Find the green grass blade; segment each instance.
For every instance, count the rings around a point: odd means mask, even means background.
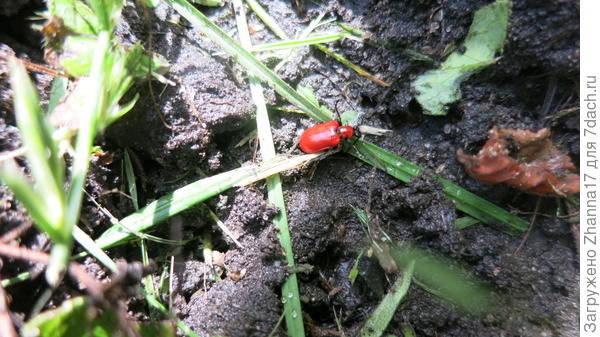
[[[460,229],[463,229],[479,223],[480,223],[480,221],[472,217],[468,216],[464,216],[464,217],[457,218],[454,222],[454,226]]]
[[[354,283],[359,274],[359,269],[358,269],[360,261],[365,251],[366,250],[362,249],[357,257],[354,262],[353,266],[350,271],[348,275],[348,278],[352,285]]]
[[[246,49],[253,52],[273,51],[277,50],[297,48],[297,47],[314,45],[321,43],[326,43],[336,41],[344,38],[346,34],[337,32],[336,33],[322,34],[309,36],[304,38],[289,40],[280,41],[266,44],[256,45]]]
[[[488,224],[497,225],[504,223],[514,230],[521,232],[526,231],[528,227],[528,223],[524,220],[513,214],[447,180],[440,177],[436,177],[442,184],[446,195],[451,199],[455,201],[458,209],[479,220]],[[404,182],[408,182],[414,177],[418,176],[424,169],[394,154],[366,141],[359,140],[355,143],[353,148],[349,149],[348,153],[370,164],[379,168],[389,174]]]
[[[152,296],[158,296],[158,294],[154,283],[152,274],[147,274],[149,275],[144,276],[143,280],[144,288],[146,293]],[[146,240],[142,239],[140,242],[141,257],[143,266],[148,266],[150,262],[147,247]]]
[[[63,189],[64,165],[58,153],[58,149],[52,137],[52,130],[45,120],[40,108],[40,104],[37,92],[21,62],[11,58],[9,62],[10,70],[10,82],[14,93],[13,98],[15,113],[22,141],[26,149],[26,155],[32,176],[35,181],[36,190],[48,210],[53,212],[45,212],[39,215],[46,218],[45,223],[51,224],[56,230],[55,234],[59,235],[51,239],[60,241],[66,237],[60,235],[60,227],[64,216],[63,201]]]
[[[7,186],[21,203],[25,206],[35,225],[42,231],[47,233],[52,240],[59,239],[63,236],[56,228],[55,224],[51,222],[46,215],[48,211],[42,198],[32,187],[30,182],[20,171],[13,159],[8,159],[0,163],[0,181]]]
[[[285,253],[288,266],[293,268],[295,264],[290,233],[287,218],[287,214],[280,175],[276,174],[267,178],[268,200],[279,208],[280,212],[273,220],[275,226],[279,229],[278,238]],[[256,116],[257,128],[261,154],[264,160],[275,158],[276,154],[273,142],[269,118],[262,87],[257,77],[250,75],[249,82],[252,96],[257,108]],[[299,337],[305,336],[297,277],[293,272],[282,284],[282,296],[288,336]],[[236,16],[238,30],[243,47],[250,48],[251,44],[246,19],[241,0],[233,0]]]
[[[244,186],[265,178],[276,173],[296,167],[319,157],[318,155],[305,155],[288,158],[284,157],[279,157],[264,162],[259,165],[249,165],[213,176],[196,181],[162,197],[121,220],[118,225],[114,225],[103,233],[96,241],[99,247],[106,249],[136,237],[135,232],[143,232],[150,229],[168,218],[192,207],[201,202],[234,186]]]
[[[322,44],[314,43],[310,43],[323,52],[356,72],[361,76],[363,76],[383,86],[388,87],[390,84],[378,78],[359,66],[353,63],[341,55],[334,52]],[[275,19],[274,19],[254,0],[245,0],[263,22],[268,27],[281,39],[285,40],[289,39],[286,33],[280,28]],[[312,21],[307,29],[302,33],[301,38],[306,38],[320,23],[325,14],[326,13],[321,13],[316,19]],[[282,67],[291,54],[285,57],[274,69],[277,71]],[[339,33],[340,39],[348,36],[351,32],[346,33]],[[322,43],[327,42],[332,42],[330,41],[322,41]]]
[[[268,197],[270,202],[279,208],[279,213],[272,221],[279,230],[278,237],[285,254],[288,266],[294,267],[294,253],[292,249],[292,241],[288,224],[282,185],[279,173],[267,178]],[[256,108],[256,128],[260,145],[260,151],[264,160],[275,158],[276,154],[266,105],[262,87],[257,77],[250,75],[248,79],[250,83],[250,89]],[[296,274],[292,273],[284,282],[281,287],[281,297],[284,301],[283,306],[288,335],[294,337],[304,336],[304,323],[302,319],[302,308],[300,304],[300,293]],[[245,49],[251,47],[250,36],[241,0],[233,0],[240,38]]]
[[[23,272],[11,278],[7,279],[2,279],[1,282],[2,287],[6,288],[10,286],[30,279],[32,273],[28,272]]]
[[[149,304],[151,306],[159,311],[166,316],[174,320],[177,326],[186,336],[191,337],[200,337],[183,322],[166,308],[164,306],[158,299],[150,294],[146,293],[145,296],[146,300]]]
[[[261,5],[255,0],[245,0],[248,5],[263,22],[268,27],[281,39],[288,39],[288,35],[277,25],[275,21]]]
[[[103,109],[107,108],[105,104],[107,98],[106,93],[107,89],[104,84],[110,70],[106,64],[108,56],[109,46],[109,34],[103,31],[99,36],[90,74],[89,78],[83,80],[89,80],[89,94],[87,104],[82,113],[82,117],[75,145],[75,156],[73,160],[71,178],[67,200],[67,213],[65,217],[65,229],[70,232],[77,222],[83,197],[83,190],[87,173],[89,166],[89,160],[97,128],[99,118],[103,113]]]
[[[101,263],[108,268],[111,272],[116,273],[118,272],[116,263],[95,243],[93,239],[77,226],[73,227],[73,238],[88,252],[93,256]]]
[[[290,87],[287,83],[282,80],[272,71],[237,43],[199,11],[185,0],[164,0],[171,6],[181,15],[189,21],[212,41],[218,45],[227,53],[232,56],[251,74],[266,82],[280,94],[293,104],[297,106],[314,119],[321,121],[325,121],[329,120],[328,116],[324,115],[320,110]]]
[[[362,337],[378,337],[382,335],[395,313],[397,308],[408,292],[414,270],[415,262],[411,261],[407,266],[403,273],[403,275],[396,280],[389,293],[384,298],[367,321],[360,331]]]
[[[124,160],[125,172],[127,180],[128,191],[132,201],[135,210],[138,211],[139,207],[136,181],[132,163],[127,149],[124,154]]]
[[[83,197],[83,191],[89,164],[89,159],[96,132],[97,121],[103,110],[106,97],[104,85],[107,71],[106,62],[109,45],[109,34],[103,31],[99,36],[92,64],[90,77],[81,81],[89,81],[90,98],[83,110],[81,121],[76,141],[73,162],[71,169],[71,179],[65,205],[60,208],[65,210],[64,218],[60,228],[63,237],[62,241],[57,241],[52,249],[50,261],[46,271],[46,277],[51,285],[57,285],[66,269],[71,253],[73,229],[78,221]]]

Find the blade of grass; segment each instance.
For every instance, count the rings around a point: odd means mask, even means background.
[[[351,284],[353,284],[358,276],[359,272],[358,268],[359,266],[360,261],[365,251],[366,250],[362,249],[355,260],[355,261],[348,275],[348,279],[350,280]]]
[[[281,156],[257,165],[249,165],[213,176],[199,180],[176,190],[149,204],[138,211],[120,220],[119,224],[114,225],[103,233],[96,241],[99,247],[106,249],[136,237],[135,232],[144,232],[172,216],[190,208],[199,203],[232,187],[245,186],[279,172],[296,167],[319,157],[319,155],[305,155],[288,158]]]
[[[63,235],[56,229],[56,225],[46,216],[48,212],[44,201],[39,194],[32,187],[30,182],[19,169],[13,159],[9,159],[0,163],[0,174],[1,182],[7,186],[21,203],[25,206],[35,225],[42,231],[47,232],[50,238],[59,238]]]
[[[245,0],[248,5],[261,20],[281,39],[288,39],[287,34],[277,25],[273,19],[263,7],[255,0]]]
[[[111,271],[116,274],[118,271],[116,263],[95,243],[93,239],[77,226],[73,227],[73,237],[82,247],[99,261]]]
[[[145,292],[151,296],[156,297],[158,294],[153,281],[153,274],[149,274],[144,277],[143,281]],[[148,254],[146,240],[142,239],[140,242],[141,257],[143,266],[148,266],[150,262]]]
[[[397,309],[397,308],[408,292],[413,276],[415,261],[408,262],[408,264],[401,277],[398,278],[388,293],[383,299],[361,329],[360,332],[362,337],[378,337],[383,334]]]
[[[388,88],[391,84],[378,78],[378,77],[370,73],[359,66],[353,63],[343,56],[331,50],[325,46],[320,44],[313,45],[322,52],[355,71],[358,75],[365,77],[374,82],[380,85]]]
[[[275,225],[279,230],[278,237],[285,254],[288,265],[291,269],[295,266],[290,232],[288,226],[287,215],[281,180],[278,173],[266,179],[269,201],[278,207],[280,211],[273,221]],[[257,77],[250,75],[249,82],[251,93],[257,109],[256,115],[257,129],[261,154],[264,160],[268,160],[277,157],[273,142],[269,118],[262,87]],[[305,335],[304,330],[298,283],[296,274],[292,273],[282,285],[282,296],[285,316],[288,336],[300,337]],[[241,0],[233,0],[238,30],[242,46],[249,49],[251,45],[245,14]]]
[[[151,306],[159,311],[166,316],[175,321],[176,326],[188,337],[200,337],[182,321],[176,316],[172,313],[155,297],[150,294],[146,293],[144,295],[146,300],[149,304]]]
[[[24,281],[29,280],[31,276],[31,272],[23,272],[11,278],[7,279],[2,279],[1,281],[2,287],[7,287]]]
[[[210,39],[218,45],[227,53],[232,56],[251,74],[266,82],[279,93],[286,98],[293,104],[299,107],[314,119],[323,121],[330,120],[320,110],[302,96],[297,94],[291,87],[252,55],[237,43],[223,31],[199,11],[185,0],[165,0],[169,5],[190,22]]]
[[[128,151],[126,150],[124,153],[124,159],[125,173],[127,180],[128,191],[132,201],[135,210],[138,211],[139,207],[136,182],[133,167]]]
[[[521,232],[526,231],[529,223],[515,215],[476,195],[445,179],[436,176],[436,178],[443,186],[444,192],[448,197],[456,202],[456,207],[460,210],[481,221],[488,224],[496,225],[500,223],[505,223],[514,230]],[[368,163],[381,169],[391,175],[404,182],[409,182],[410,179],[417,176],[426,170],[394,154],[366,141],[359,140],[354,144],[353,148],[349,149],[348,153]]]
[[[267,13],[262,16],[259,16],[264,23],[281,39],[287,39],[287,36],[284,32],[283,35],[280,35],[276,32],[283,32],[283,31],[268,13]],[[300,35],[300,39],[306,37],[312,33],[319,25],[326,14],[325,12],[321,12],[315,19],[311,21],[306,29],[304,29]],[[275,72],[279,72],[283,67],[291,58],[295,52],[296,52],[297,48],[293,48],[295,49],[290,50],[286,56],[273,68]],[[250,0],[246,2],[251,2]]]
[[[365,77],[378,84],[386,87],[390,87],[390,84],[373,75],[359,66],[354,64],[340,54],[334,52],[325,46],[320,44],[312,44],[321,51],[350,68],[360,75]],[[285,32],[280,28],[275,19],[274,19],[254,0],[246,0],[246,1],[252,9],[263,22],[268,27],[281,39],[288,40],[289,38]],[[322,13],[316,20],[314,20],[302,34],[301,38],[305,38],[318,24],[324,15],[326,13]],[[275,72],[282,68],[285,59],[275,67]],[[344,38],[349,35],[344,34],[339,34]],[[332,41],[323,41],[327,43]]]
[[[326,43],[336,41],[344,38],[347,34],[336,32],[332,33],[324,33],[316,35],[312,35],[304,38],[285,40],[272,43],[256,45],[246,49],[253,52],[273,51],[278,50],[295,48],[303,46],[315,45],[321,43]]]
[[[45,120],[40,107],[38,94],[22,63],[15,59],[9,60],[11,86],[14,92],[13,99],[16,118],[20,133],[26,152],[27,159],[32,176],[35,182],[35,191],[47,209],[53,211],[39,214],[45,218],[45,223],[53,227],[55,236],[50,239],[58,241],[66,240],[61,228],[64,215],[63,210],[63,196],[64,164],[58,154],[58,150],[52,138],[52,130]],[[48,233],[52,235],[53,231]]]
[[[107,32],[101,32],[98,36],[98,40],[89,78],[83,79],[90,84],[90,96],[84,109],[75,145],[75,150],[71,172],[71,178],[66,199],[64,221],[61,229],[65,234],[64,242],[56,243],[51,252],[51,259],[46,271],[46,276],[50,284],[58,284],[65,270],[71,254],[73,229],[78,221],[83,197],[83,190],[89,165],[89,158],[96,133],[98,120],[105,108],[106,92],[105,83],[106,73],[111,70],[107,66],[109,43],[109,36]]]
[[[234,243],[240,248],[242,249],[244,248],[242,244],[237,240],[235,236],[225,225],[212,210],[212,209],[205,204],[203,204],[205,209],[208,212],[209,216],[226,235],[231,238]]]
[[[389,254],[400,268],[404,268],[410,263],[415,262],[415,269],[413,281],[425,290],[458,306],[462,309],[475,314],[488,312],[492,312],[498,308],[493,305],[496,300],[491,292],[482,284],[473,279],[463,270],[449,267],[453,263],[445,259],[437,256],[413,246],[407,245],[399,245],[391,244]]]

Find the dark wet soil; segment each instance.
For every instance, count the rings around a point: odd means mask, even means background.
[[[368,246],[364,232],[351,207],[370,208],[372,214],[392,237],[451,258],[495,290],[504,300],[498,312],[481,317],[467,314],[413,284],[386,332],[399,336],[402,325],[411,325],[419,336],[578,336],[578,257],[567,220],[553,216],[563,202],[543,197],[539,215],[527,244],[517,256],[513,255],[521,239],[481,224],[461,230],[451,224],[460,216],[432,178],[424,176],[405,184],[344,154],[335,154],[305,169],[284,174],[283,182],[296,262],[314,266],[313,270],[298,274],[307,332],[321,336],[337,330],[334,309],[347,336],[355,336],[397,276],[385,274],[374,258],[362,257],[356,282],[351,283],[347,276],[359,253]],[[447,117],[424,116],[413,97],[409,81],[436,65],[406,57],[405,49],[417,51],[439,61],[466,36],[474,11],[490,1],[328,1],[317,4],[305,1],[307,13],[299,18],[291,1],[260,1],[291,36],[299,33],[320,11],[326,10],[338,20],[360,28],[390,42],[393,50],[346,40],[330,44],[333,49],[392,85],[386,89],[364,78],[319,51],[304,47],[279,74],[292,85],[313,86],[321,103],[334,111],[363,110],[363,123],[393,130],[390,136],[368,139],[383,147],[529,219],[538,197],[521,193],[506,187],[479,183],[470,178],[454,157],[457,147],[472,153],[480,149],[492,125],[535,129],[551,127],[554,141],[578,163],[578,112],[556,119],[549,118],[559,111],[577,105],[579,68],[579,9],[577,1],[514,1],[507,42],[500,60],[462,84],[463,99],[450,106]],[[146,42],[152,36],[152,50],[165,56],[172,65],[168,76],[177,85],[139,83],[136,88],[142,96],[135,108],[96,140],[111,157],[94,159],[86,189],[92,198],[120,219],[135,210],[129,201],[114,192],[123,187],[122,166],[124,150],[132,153],[142,205],[205,175],[222,172],[256,159],[254,141],[235,146],[254,129],[254,108],[242,69],[230,57],[209,55],[220,50],[169,8],[161,4],[145,22],[142,9],[127,4],[117,34],[125,43]],[[282,312],[280,286],[287,273],[271,219],[277,211],[267,203],[264,183],[226,192],[206,203],[235,235],[244,248],[223,235],[202,206],[168,220],[154,235],[190,241],[180,248],[151,243],[149,253],[158,265],[157,280],[170,255],[176,255],[174,311],[201,336],[266,336],[273,330]],[[0,42],[9,46],[20,56],[42,63],[37,34],[12,29],[14,21],[23,24],[33,5],[29,4],[17,14],[9,12],[11,25],[0,30]],[[274,110],[270,111],[277,152],[288,152],[304,128],[314,123],[306,117]],[[20,144],[12,110],[6,74],[0,73],[0,151],[15,150]],[[40,278],[7,288],[12,298],[11,310],[26,319],[44,285]],[[28,220],[23,209],[4,187],[0,187],[0,232],[4,232]],[[88,199],[83,207],[84,228],[95,237],[111,224]],[[235,20],[228,5],[222,8],[199,7],[227,32],[234,32]],[[202,238],[209,234],[215,251],[224,253],[223,267],[215,271],[208,267],[203,256]],[[276,39],[252,13],[249,18],[255,44]],[[36,249],[48,249],[45,237],[30,229],[20,243]],[[111,249],[111,256],[139,261],[139,248],[132,245]],[[4,261],[0,276],[5,279],[29,268],[28,264]],[[266,91],[270,105],[286,105],[273,91]],[[48,79],[37,75],[40,90],[46,90]],[[147,318],[140,306],[132,305],[136,317]],[[77,291],[65,287],[58,298]],[[283,326],[276,332],[285,335]]]

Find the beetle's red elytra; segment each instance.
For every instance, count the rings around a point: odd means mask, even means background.
[[[333,148],[339,145],[342,139],[351,139],[354,135],[354,129],[350,126],[340,126],[339,121],[330,121],[323,123],[317,124],[305,130],[301,136],[299,145],[301,150],[306,153],[316,153]]]

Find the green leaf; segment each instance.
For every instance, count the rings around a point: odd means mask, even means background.
[[[429,292],[452,303],[469,312],[476,313],[491,312],[495,310],[493,294],[484,284],[469,276],[466,271],[453,265],[453,263],[449,260],[408,244],[396,244],[390,245],[389,253],[399,268],[403,270],[409,267],[411,263],[415,263],[414,276],[415,283]]]
[[[49,0],[47,3],[48,11],[51,16],[56,16],[61,18],[65,26],[72,32],[83,35],[93,35],[97,34],[98,22],[97,18],[93,11],[82,1],[78,0]]]
[[[63,46],[63,50],[59,58],[60,64],[68,74],[74,77],[78,77],[86,75],[89,73],[97,41],[95,37],[87,36],[68,36],[65,40]]]
[[[353,284],[358,276],[359,272],[358,268],[359,264],[360,261],[364,253],[364,250],[361,250],[361,251],[355,260],[353,266],[348,275],[348,278],[352,284]]]
[[[124,4],[124,0],[86,0],[90,6],[97,18],[98,22],[100,26],[99,28],[110,33],[113,31],[120,18],[122,8]]]
[[[65,301],[60,307],[40,313],[31,319],[23,326],[22,333],[24,337],[44,336],[45,337],[69,337],[92,336],[96,337],[105,336],[111,336],[117,333],[118,323],[115,313],[111,311],[104,311],[95,317],[93,317],[88,309],[88,300],[84,297],[77,297],[72,299]],[[92,331],[91,335],[88,333]]]
[[[64,77],[59,77],[54,78],[52,82],[51,91],[49,97],[49,101],[48,106],[46,112],[48,114],[52,113],[54,109],[65,96],[66,95],[67,87],[69,81]]]
[[[356,126],[360,117],[362,114],[362,112],[352,110],[348,110],[341,114],[340,118],[342,123],[342,125],[347,125]]]
[[[458,228],[461,229],[474,225],[480,222],[479,220],[469,216],[465,216],[465,217],[458,218],[454,221],[453,225]]]
[[[445,105],[461,98],[460,86],[461,82],[477,71],[496,62],[495,54],[501,50],[506,37],[512,2],[505,0],[499,0],[475,12],[473,23],[470,28],[462,49],[454,52],[446,59],[439,69],[431,70],[420,76],[412,82],[412,86],[419,94],[415,97],[424,109],[424,114],[437,115],[446,115]]]

